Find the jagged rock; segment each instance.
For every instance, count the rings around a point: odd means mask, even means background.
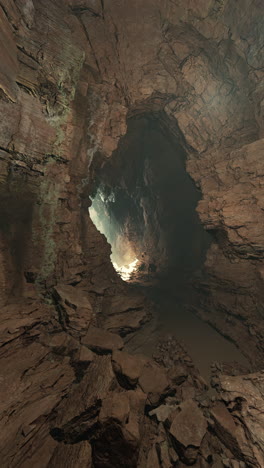
[[[240,440],[239,432],[232,416],[224,404],[225,403],[217,402],[213,408],[210,411],[211,416],[215,422],[214,429],[220,439],[231,451],[233,453],[240,457],[242,456],[241,450],[239,446],[239,438]]]
[[[155,445],[157,426],[155,420],[144,416],[144,406],[156,405],[180,380],[167,384],[164,368],[151,364],[137,380],[147,394],[139,390],[123,392],[113,371],[111,357],[94,355],[91,361],[90,347],[100,353],[109,353],[124,346],[118,337],[98,328],[91,328],[91,323],[125,335],[138,329],[148,319],[151,306],[118,278],[110,261],[111,248],[89,219],[90,196],[100,178],[98,169],[115,159],[113,151],[124,144],[128,159],[121,159],[120,172],[114,171],[114,188],[130,198],[135,209],[132,217],[125,211],[122,227],[143,260],[146,275],[152,279],[155,268],[167,267],[171,256],[170,245],[183,247],[175,236],[185,224],[187,194],[180,193],[179,214],[172,199],[170,217],[164,209],[167,202],[159,198],[155,176],[172,165],[164,163],[164,153],[158,151],[159,171],[153,171],[150,164],[154,151],[126,148],[127,139],[121,140],[131,122],[157,124],[166,140],[173,140],[173,162],[178,164],[196,194],[196,188],[189,178],[190,174],[201,194],[198,210],[203,226],[214,234],[204,267],[207,276],[197,283],[201,306],[197,313],[238,344],[254,365],[262,369],[264,352],[262,314],[263,292],[263,49],[263,5],[261,1],[245,0],[241,2],[204,0],[132,2],[0,0],[0,113],[0,224],[1,386],[0,449],[2,467],[19,468],[77,465],[90,464],[89,437],[93,446],[92,465],[96,468],[136,467],[140,444],[146,458],[150,449],[148,467],[161,465]],[[232,468],[238,464],[260,468],[264,467],[262,373],[236,378],[220,376],[223,399],[236,426],[239,453],[234,455],[222,445],[215,449]],[[179,359],[190,375],[177,389],[177,400],[193,398],[206,387],[195,374],[192,361],[171,341],[158,355],[159,363],[171,369]],[[102,405],[110,393],[126,394],[129,402],[128,422],[112,421],[98,422]],[[194,242],[189,242],[183,260],[201,259],[201,227],[197,218],[197,228],[188,230]],[[230,428],[224,416],[215,413],[215,427],[225,442]],[[197,454],[197,449],[177,447],[182,460],[192,463]],[[77,380],[74,370],[75,362],[91,363]],[[165,176],[166,194],[174,193],[179,184],[171,177],[171,185],[166,183],[171,172]],[[132,179],[133,168],[141,174],[143,179]],[[171,229],[168,244],[164,240],[174,220],[176,229]],[[145,144],[148,124],[139,140]],[[148,252],[142,255],[142,233]],[[139,230],[131,229],[139,214]],[[80,350],[80,343],[88,334],[88,343]],[[194,465],[205,467],[199,456]],[[134,373],[127,375],[134,383]],[[157,140],[151,137],[152,149]]]
[[[112,315],[104,320],[104,327],[111,332],[120,334],[121,336],[125,336],[130,333],[134,332],[146,323],[150,318],[150,316],[147,310],[143,309],[138,311],[130,311],[120,314]]]
[[[129,399],[130,409],[129,417],[127,422],[125,426],[127,434],[134,440],[140,442],[144,428],[143,422],[144,418],[144,414],[145,406],[147,398],[147,395],[139,389],[134,390],[129,390],[127,393]]]
[[[187,449],[191,446],[194,447],[200,447],[207,430],[207,422],[203,415],[202,411],[200,410],[195,402],[191,400],[187,400],[181,404],[172,416],[172,423],[170,429],[170,434],[174,437],[175,441]],[[188,458],[189,458],[195,455],[189,454],[188,453]]]
[[[73,445],[67,445],[62,443],[58,444],[48,465],[51,468],[58,468],[59,466],[63,466],[66,468],[75,468],[77,464],[79,468],[92,468],[92,449],[90,443],[87,441],[83,441]]]
[[[130,411],[129,398],[126,392],[120,393],[113,393],[111,394],[103,400],[102,407],[100,411],[99,418],[100,423],[104,424],[108,420],[113,419],[117,421],[122,425],[124,425],[128,419],[129,413]]]
[[[115,402],[113,409],[110,409],[111,404],[109,400],[108,405],[107,403],[108,408],[105,412],[102,407],[103,413],[99,418],[99,427],[97,430],[97,435],[93,444],[93,457],[94,465],[99,467],[106,468],[111,466],[113,468],[117,466],[121,468],[129,467],[130,468],[136,468],[139,451],[139,445],[140,439],[131,431],[131,427],[129,424],[125,424],[126,420],[130,417],[128,401],[128,395],[124,394],[120,409],[119,406],[118,393],[113,397]]]
[[[165,422],[169,417],[175,410],[176,406],[175,405],[171,405],[165,404],[167,405],[162,405],[149,412],[150,417],[151,416],[155,416],[159,422]]]
[[[160,468],[160,465],[158,456],[157,451],[155,446],[153,445],[149,451],[147,459],[147,464],[146,468]]]
[[[168,444],[166,440],[164,440],[159,443],[159,450],[160,454],[161,466],[165,468],[172,468],[173,466],[172,461],[171,463],[169,452],[169,448]]]
[[[180,385],[187,379],[188,375],[186,368],[180,364],[178,364],[171,367],[169,375],[171,380],[174,385]]]
[[[137,384],[138,380],[142,373],[144,367],[148,360],[145,356],[137,355],[131,355],[123,351],[122,352],[118,351],[114,351],[112,357],[113,368],[114,370],[121,380],[123,380],[125,385],[135,386]]]
[[[114,315],[123,313],[135,310],[139,310],[148,305],[145,297],[138,294],[138,295],[131,296],[127,295],[115,295],[111,300],[110,306],[109,309],[109,315]]]
[[[122,338],[115,334],[109,332],[105,330],[92,326],[90,326],[87,333],[81,340],[82,344],[86,346],[92,350],[98,353],[110,353],[116,350],[122,349],[124,345]]]
[[[89,363],[93,361],[95,357],[95,355],[91,350],[84,346],[81,346],[80,350],[79,359],[80,362],[87,362]]]
[[[141,375],[139,379],[139,385],[145,394],[146,393],[148,396],[149,404],[153,405],[157,404],[161,398],[166,396],[170,390],[170,382],[164,369],[153,361],[149,361],[144,367]]]
[[[49,349],[36,341],[38,336],[31,336],[24,332],[23,339],[18,338],[5,346],[5,352],[1,351],[1,368],[2,372],[1,381],[1,414],[5,417],[1,419],[0,427],[2,436],[0,441],[1,447],[1,462],[3,466],[10,466],[10,456],[12,456],[12,463],[25,467],[29,459],[33,464],[38,465],[37,459],[46,467],[56,445],[55,441],[49,436],[49,416],[67,393],[75,377],[71,366],[69,357],[58,356],[55,360]]]
[[[0,69],[0,88],[6,96],[9,99],[14,102],[17,100],[18,86],[17,88],[16,79],[18,71],[18,63],[16,53],[16,46],[15,39],[12,33],[12,28],[8,20],[7,12],[5,14],[5,10],[1,9],[0,15],[1,27],[1,35],[0,39],[2,44],[3,44],[2,57]]]
[[[88,298],[85,293],[76,287],[74,287],[67,285],[59,285],[54,288],[60,300],[66,316],[63,320],[65,321],[65,325],[70,329],[72,329],[82,335],[85,334],[90,324],[92,317],[92,307]]]
[[[40,339],[41,343],[47,346],[50,346],[55,353],[65,355],[67,356],[72,355],[80,348],[80,346],[79,342],[70,335],[64,332],[62,332],[57,334],[48,336],[44,335],[40,336]]]
[[[68,398],[61,401],[56,410],[56,419],[52,422],[51,431],[51,435],[57,442],[69,444],[74,444],[83,439],[84,435],[87,440],[95,434],[95,429],[98,425],[98,420],[102,405],[103,400],[109,395],[110,389],[114,389],[117,385],[112,368],[110,356],[96,356],[89,366],[82,379],[78,384],[71,387],[68,394]]]
[[[177,453],[174,449],[173,447],[169,447],[169,452],[170,458],[173,464],[176,464],[179,460],[178,454]]]
[[[88,317],[91,313],[92,309],[92,307],[88,298],[86,294],[77,287],[73,287],[68,285],[60,284],[54,288],[62,302],[75,309],[80,308],[87,309]]]
[[[218,404],[212,410],[212,416],[215,422],[215,426],[218,436],[234,455],[238,459],[250,466],[256,466],[260,468],[264,463],[263,452],[263,413],[264,377],[263,373],[257,373],[240,376],[229,376],[219,375],[218,386],[222,398],[230,407],[230,413],[223,404]]]

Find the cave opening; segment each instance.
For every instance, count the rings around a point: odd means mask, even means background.
[[[160,115],[145,114],[128,118],[127,133],[121,140],[118,148],[114,153],[111,159],[106,161],[96,175],[90,210],[91,217],[97,227],[107,238],[112,247],[112,263],[123,279],[131,282],[144,283],[166,277],[172,277],[178,281],[191,276],[203,265],[207,249],[210,243],[210,236],[201,225],[196,209],[201,194],[185,169],[186,153],[183,146],[167,127]]]
[[[202,285],[207,281],[204,267],[207,252],[213,240],[212,235],[207,232],[200,222],[196,208],[201,196],[200,192],[186,170],[187,152],[180,137],[172,132],[160,114],[135,115],[127,120],[127,134],[121,139],[118,147],[110,159],[106,160],[95,173],[90,215],[95,225],[106,237],[112,249],[111,260],[119,275],[135,289],[141,288],[157,307],[156,321],[153,330],[146,329],[129,339],[128,349],[132,352],[140,351],[151,356],[155,352],[157,336],[167,336],[175,331],[178,338],[185,343],[189,352],[204,378],[209,382],[212,362],[230,362],[234,359],[243,366],[247,366],[247,361],[241,354],[235,345],[200,318],[198,310],[202,307],[203,296],[207,294]]]

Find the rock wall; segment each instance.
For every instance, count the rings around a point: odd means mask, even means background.
[[[197,408],[201,439],[185,440],[177,431],[177,421],[173,423],[185,400],[193,397],[192,387],[203,391],[204,386],[191,371],[186,391],[182,394],[181,379],[171,383],[161,361],[145,363],[146,368],[142,376],[142,361],[136,364],[137,372],[120,371],[112,354],[123,346],[122,337],[136,330],[150,318],[150,305],[145,298],[127,289],[116,275],[109,260],[110,248],[88,218],[90,182],[94,175],[88,168],[94,160],[93,170],[116,149],[121,136],[126,134],[126,113],[136,114],[161,111],[166,114],[166,125],[179,139],[188,155],[187,169],[202,191],[203,197],[198,209],[206,228],[215,231],[217,244],[212,246],[207,259],[208,282],[203,285],[209,297],[203,309],[204,318],[234,339],[253,360],[259,362],[263,356],[260,303],[263,245],[261,230],[263,207],[260,155],[263,141],[263,62],[263,9],[262,2],[245,0],[238,5],[232,1],[203,0],[183,2],[150,0],[143,2],[80,0],[0,0],[1,42],[0,87],[1,130],[0,135],[0,225],[1,343],[1,463],[3,467],[89,466],[93,463],[95,467],[126,466],[128,457],[132,466],[164,466],[169,436],[169,463],[193,463],[211,463],[213,453],[220,451],[227,459],[262,467],[261,440],[257,441],[260,453],[232,445],[222,437],[220,448],[207,450],[207,424]],[[144,414],[159,405],[172,391],[181,395],[173,401],[174,419],[162,426]],[[245,429],[245,439],[255,442],[258,437],[255,428],[249,427]],[[228,413],[238,419],[236,409],[229,407]],[[257,346],[257,353],[252,352],[251,345]],[[170,436],[162,430],[169,426]],[[195,446],[205,444],[202,452]],[[122,401],[121,409],[113,401]],[[116,445],[111,443],[114,432]]]
[[[261,365],[263,353],[263,335],[261,323],[263,316],[263,192],[262,187],[263,117],[263,7],[260,1],[244,2],[238,6],[231,1],[178,2],[161,2],[150,0],[143,5],[139,1],[128,7],[125,1],[110,5],[105,3],[102,12],[98,5],[96,15],[82,14],[86,25],[101,74],[107,87],[113,82],[117,93],[114,103],[109,103],[110,128],[106,129],[107,139],[101,138],[101,125],[97,141],[107,157],[116,146],[121,130],[120,124],[124,115],[122,105],[129,108],[129,116],[161,112],[161,120],[178,140],[188,155],[187,170],[201,191],[203,198],[198,207],[198,212],[205,228],[211,232],[215,241],[209,251],[205,267],[207,279],[197,287],[206,294],[198,313],[237,343],[245,354],[257,365]]]

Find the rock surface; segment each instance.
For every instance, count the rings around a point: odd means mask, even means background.
[[[217,387],[221,404],[213,407],[210,402],[204,406],[206,386],[192,362],[173,339],[161,344],[141,370],[141,359],[117,353],[123,346],[123,337],[136,332],[151,316],[152,305],[137,291],[130,289],[116,274],[110,260],[111,248],[89,219],[90,194],[96,187],[99,170],[112,155],[127,130],[126,117],[151,116],[178,145],[177,155],[184,153],[187,171],[202,192],[198,212],[204,227],[214,235],[214,241],[207,253],[204,276],[197,283],[202,302],[198,313],[235,342],[259,369],[263,362],[263,136],[263,4],[259,1],[244,0],[240,2],[211,0],[110,2],[81,0],[0,0],[0,112],[0,303],[1,307],[0,344],[1,393],[0,400],[0,457],[3,468],[92,466],[96,468],[184,466],[189,463],[205,468],[221,460],[222,465],[237,468],[264,467],[263,416],[263,376],[261,372],[240,376],[220,375]],[[154,239],[146,258],[152,258],[158,240],[161,254],[165,245],[159,216],[146,216],[150,205],[141,197],[148,240]],[[166,426],[171,416],[181,406],[188,414],[191,437],[180,431],[180,425]],[[149,168],[144,171],[146,184],[151,185],[152,172]],[[130,180],[124,178],[120,182],[127,193]],[[154,204],[163,215],[162,203],[154,199]],[[166,419],[157,415],[166,408]],[[179,443],[172,443],[171,429]],[[207,432],[205,418],[211,427]],[[150,261],[150,273],[155,269]]]
[[[124,345],[122,339],[117,335],[106,331],[100,328],[90,326],[87,333],[81,340],[82,344],[94,351],[101,353],[113,352],[115,350],[121,349]]]

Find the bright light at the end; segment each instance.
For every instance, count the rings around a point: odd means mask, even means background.
[[[119,274],[124,281],[128,281],[131,277],[133,272],[136,271],[139,260],[137,259],[135,259],[135,260],[127,265],[119,266],[115,263],[113,261],[113,265],[118,274]]]

